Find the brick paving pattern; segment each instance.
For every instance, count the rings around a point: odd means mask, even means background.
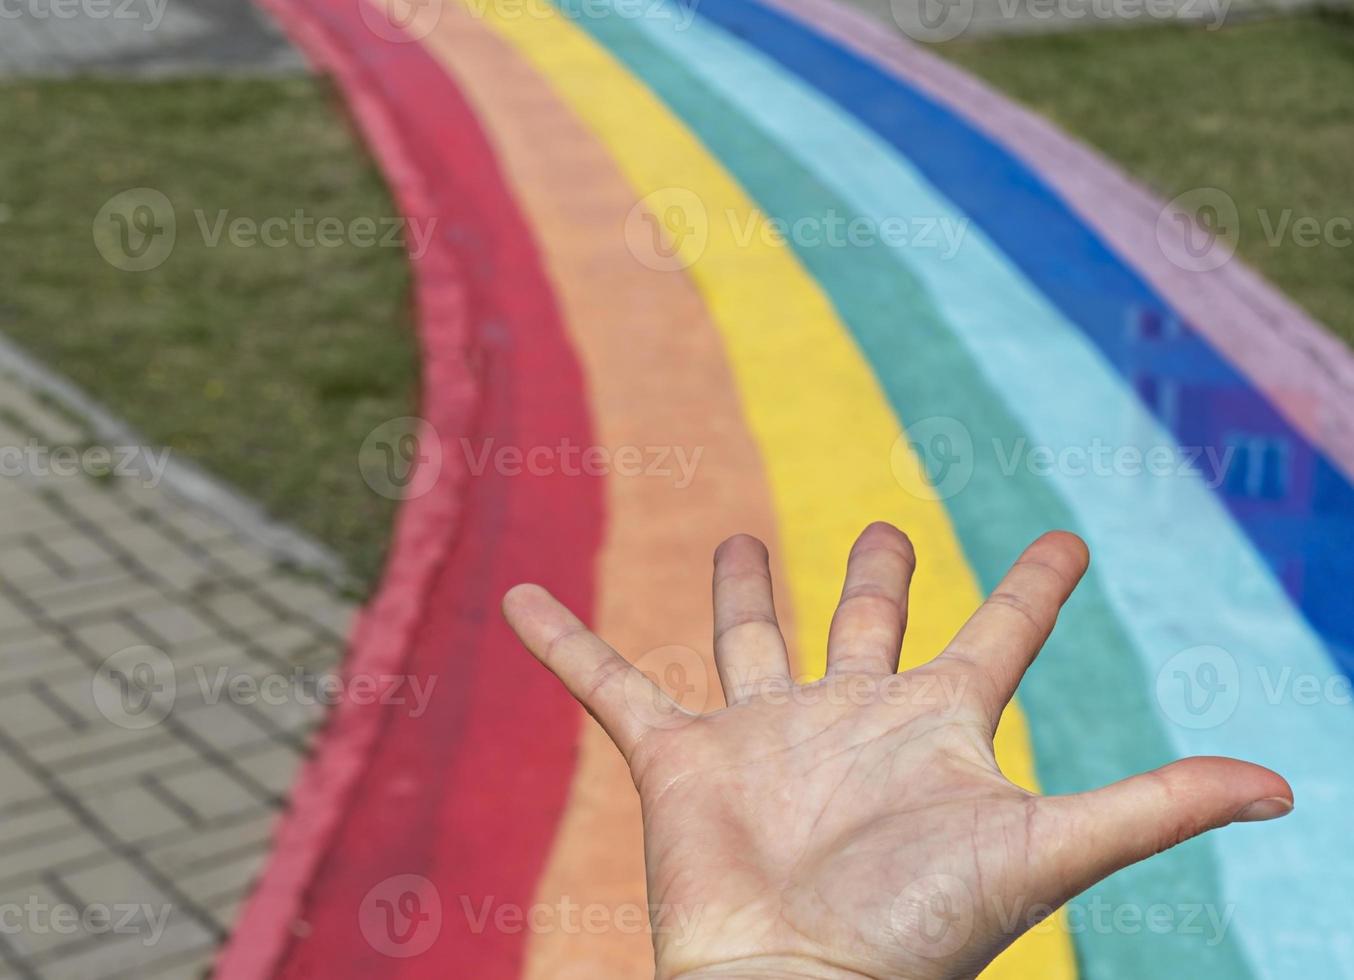
[[[33,447],[89,447],[84,429],[0,373],[0,813],[0,976],[30,978],[202,977],[267,851],[271,825],[323,710],[307,684],[337,664],[352,609],[331,588],[302,576],[204,506],[179,498],[147,476],[54,475]]]

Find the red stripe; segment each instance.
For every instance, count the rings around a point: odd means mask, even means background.
[[[406,216],[438,219],[432,247],[414,263],[423,364],[423,415],[436,426],[444,447],[444,472],[433,492],[404,504],[383,585],[356,630],[346,669],[355,676],[408,672],[434,691],[427,712],[415,718],[410,707],[342,704],[299,782],[266,871],[217,966],[221,978],[373,976],[515,978],[520,974],[526,931],[476,922],[484,907],[529,906],[562,813],[574,763],[580,713],[555,682],[520,649],[498,614],[498,597],[515,581],[541,581],[577,611],[593,607],[593,563],[602,536],[603,484],[580,476],[507,476],[490,467],[469,475],[462,437],[476,454],[493,440],[493,448],[591,444],[583,379],[528,231],[473,114],[449,78],[418,44],[384,41],[365,26],[355,0],[268,0],[300,45],[335,75]],[[364,898],[384,879],[405,872],[431,879],[443,905],[440,930],[425,925],[408,946],[370,940],[372,906],[358,919]],[[415,957],[392,957],[432,935],[432,947]]]

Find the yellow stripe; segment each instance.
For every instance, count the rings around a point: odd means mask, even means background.
[[[751,430],[762,451],[770,479],[798,631],[799,671],[817,677],[824,669],[824,645],[849,546],[865,523],[886,518],[909,532],[920,556],[903,659],[905,668],[924,661],[945,645],[981,599],[942,503],[904,492],[893,478],[889,457],[901,429],[872,373],[825,296],[789,250],[745,230],[760,214],[738,185],[670,111],[591,38],[552,9],[505,16],[495,4],[461,1],[514,46],[548,79],[560,97],[601,140],[651,213],[686,224],[671,239],[723,336]],[[1012,945],[984,976],[1074,978],[1075,966],[1067,931],[1049,922]],[[1013,702],[997,735],[997,757],[1008,778],[1037,789],[1024,717]]]

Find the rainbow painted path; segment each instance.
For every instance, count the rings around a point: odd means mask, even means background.
[[[638,808],[622,764],[599,730],[516,645],[497,615],[498,596],[518,580],[545,583],[615,645],[664,676],[710,645],[706,575],[711,548],[731,531],[752,530],[770,543],[800,669],[816,671],[848,543],[868,520],[886,518],[909,530],[921,557],[904,662],[926,658],[952,633],[1024,543],[1051,526],[1075,529],[1091,543],[1095,564],[998,733],[998,755],[1011,778],[1052,793],[1081,790],[1186,754],[1236,754],[1282,771],[1297,791],[1296,814],[1272,825],[1226,829],[1114,876],[1022,939],[985,974],[994,977],[1338,977],[1354,969],[1350,896],[1354,653],[1354,359],[1236,261],[1212,269],[1189,230],[1097,157],[927,54],[826,0],[529,0],[370,0],[268,0],[300,44],[334,74],[408,215],[439,222],[434,246],[414,259],[424,358],[425,456],[442,467],[432,490],[405,502],[389,574],[354,634],[350,671],[436,679],[432,711],[344,703],[297,788],[270,865],[222,956],[220,977],[624,978],[651,972],[648,937],[616,912],[644,903]],[[591,929],[547,917],[572,904],[613,910],[607,927]],[[537,929],[494,916],[501,909],[542,910]]]

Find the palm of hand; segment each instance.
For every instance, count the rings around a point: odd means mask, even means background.
[[[843,597],[828,640],[828,676],[810,685],[794,685],[774,614],[765,549],[750,538],[731,538],[715,555],[716,660],[729,707],[706,715],[688,715],[538,588],[518,587],[504,602],[510,621],[526,643],[599,718],[628,760],[644,806],[646,859],[659,976],[970,978],[1039,917],[1117,868],[1230,820],[1274,817],[1291,809],[1291,792],[1282,778],[1257,766],[1225,759],[1190,759],[1092,793],[1040,798],[1008,782],[996,764],[991,743],[996,721],[1086,565],[1084,546],[1070,535],[1048,535],[1036,542],[945,651],[923,668],[895,674],[913,562],[907,539],[887,525],[871,525],[852,550]]]
[[[675,972],[769,955],[825,961],[871,976],[951,975],[973,929],[974,896],[966,881],[1007,882],[1016,893],[1029,875],[1029,824],[1033,798],[1000,775],[985,734],[962,707],[930,702],[937,688],[905,674],[885,678],[841,674],[801,690],[793,705],[752,700],[698,720],[676,732],[657,732],[634,757],[645,814],[651,902],[665,913],[669,929],[655,933],[662,958]],[[722,888],[712,895],[705,883],[720,879]]]

